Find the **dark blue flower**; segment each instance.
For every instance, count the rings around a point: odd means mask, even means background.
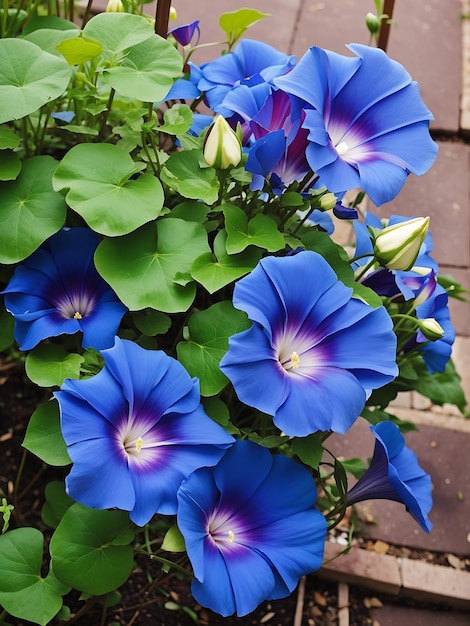
[[[82,346],[100,349],[111,347],[122,317],[127,310],[95,268],[93,258],[99,240],[96,234],[86,228],[73,228],[60,231],[42,244],[40,248],[18,266],[4,291],[6,307],[15,317],[15,338],[22,350],[29,350],[44,339],[64,334],[73,334],[79,331],[83,333]]]
[[[192,585],[192,592],[197,602],[225,616],[235,613],[240,616],[250,613],[264,600],[284,598],[291,593],[302,576],[318,569],[322,563],[327,521],[315,507],[316,493],[315,484],[307,469],[291,459],[281,455],[272,455],[267,449],[248,441],[237,441],[215,467],[196,470],[182,484],[178,492],[177,524],[185,539],[186,549],[193,568],[195,578]]]
[[[371,390],[390,382],[398,374],[395,360],[396,340],[390,317],[383,307],[373,308],[352,296],[352,290],[339,281],[334,271],[320,254],[310,251],[304,251],[292,256],[264,258],[252,272],[235,285],[233,301],[235,307],[246,312],[253,323],[251,328],[230,338],[229,347],[220,364],[222,370],[232,382],[240,400],[274,417],[274,423],[289,436],[305,436],[318,430],[344,433],[358,417]]]
[[[283,54],[268,44],[254,40],[244,39],[238,45],[233,52],[223,55],[215,60],[201,65],[199,69],[199,79],[197,85],[200,91],[204,93],[209,106],[215,111],[228,118],[232,111],[225,106],[224,98],[231,90],[241,85],[253,86],[262,83],[271,83],[274,77],[280,76],[291,69],[295,63],[295,56]]]
[[[378,499],[386,499],[401,502],[426,532],[431,531],[432,525],[428,518],[428,514],[432,507],[432,485],[430,476],[419,466],[415,453],[405,445],[405,440],[398,427],[391,422],[386,421],[370,427],[376,439],[373,456],[369,467],[367,471],[348,493],[347,500],[349,506],[365,500]]]
[[[195,46],[198,43],[200,35],[199,20],[196,20],[191,23],[174,28],[168,31],[168,35],[172,35],[177,42],[182,46],[190,45],[196,31],[198,36]]]
[[[291,72],[273,80],[276,86],[305,101],[305,120],[303,125],[309,132],[308,162],[325,186],[336,195],[361,186],[376,205],[392,200],[400,190],[410,172],[419,175],[427,171],[437,156],[437,146],[429,136],[429,121],[434,118],[422,101],[417,84],[400,64],[390,59],[382,50],[352,43],[349,48],[357,57],[347,57],[316,47],[311,47]]]
[[[176,494],[182,480],[196,468],[215,464],[233,439],[225,430],[209,418],[202,409],[197,379],[192,379],[181,364],[161,351],[146,350],[132,342],[117,338],[114,347],[102,352],[106,366],[96,375],[86,380],[66,380],[61,391],[54,394],[59,403],[62,431],[73,466],[66,480],[67,493],[76,501],[96,509],[115,508],[130,511],[130,519],[140,526],[146,524],[154,513],[176,514]]]

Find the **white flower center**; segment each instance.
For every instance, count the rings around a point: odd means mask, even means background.
[[[335,147],[337,152],[340,157],[346,155],[349,150],[349,147],[347,143],[343,141],[342,141],[337,145]]]

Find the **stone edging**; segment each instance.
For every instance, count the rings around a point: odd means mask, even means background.
[[[320,578],[331,581],[348,583],[390,595],[400,596],[433,603],[444,603],[470,612],[470,572],[458,570],[440,565],[435,565],[417,560],[372,552],[359,547],[353,547],[348,554],[335,558],[340,552],[340,546],[328,541],[325,546],[325,563],[317,574]]]

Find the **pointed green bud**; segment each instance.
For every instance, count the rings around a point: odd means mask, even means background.
[[[379,17],[371,12],[368,12],[365,19],[366,25],[369,31],[372,35],[376,35],[379,31],[380,29],[381,21]]]
[[[241,143],[237,135],[230,126],[223,116],[217,115],[213,123],[208,131],[205,139],[203,152],[205,161],[211,166],[218,169],[226,169],[231,166],[235,166],[240,163],[242,155]]]
[[[436,341],[444,337],[444,331],[438,322],[433,318],[426,318],[418,321],[418,326],[421,331],[426,338],[431,341]]]
[[[429,217],[420,217],[405,221],[386,227],[377,233],[374,243],[374,253],[377,260],[381,265],[390,269],[407,271],[412,268],[418,256],[421,247],[428,231],[430,219]]]

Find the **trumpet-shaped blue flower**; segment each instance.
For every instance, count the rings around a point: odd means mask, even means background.
[[[201,65],[199,69],[191,67],[192,80],[198,79],[197,86],[200,91],[204,93],[210,107],[218,113],[227,117],[232,111],[225,106],[224,98],[233,89],[241,85],[253,86],[262,83],[272,83],[273,78],[280,76],[291,69],[295,63],[295,56],[282,53],[269,45],[255,40],[244,39],[238,45],[233,52],[223,55],[215,60]]]
[[[348,48],[358,56],[347,57],[316,47],[311,47],[290,73],[274,79],[276,86],[305,101],[305,119],[303,126],[309,131],[308,162],[325,186],[337,195],[354,188],[362,187],[376,205],[392,200],[399,192],[410,172],[419,175],[427,171],[437,156],[437,146],[429,136],[429,121],[434,118],[421,99],[417,84],[400,64],[390,59],[382,50],[352,43]]]
[[[391,422],[386,421],[370,427],[376,439],[373,456],[369,467],[367,471],[348,493],[347,498],[348,505],[352,505],[364,500],[379,499],[387,499],[403,503],[408,511],[427,533],[431,530],[432,524],[428,518],[428,514],[432,507],[432,485],[430,476],[419,466],[415,453],[405,445],[405,440],[398,427]]]
[[[84,380],[66,380],[61,390],[55,394],[60,406],[61,428],[73,466],[66,480],[67,493],[76,501],[96,509],[116,508],[129,511],[131,520],[140,525],[147,523],[154,513],[176,514],[177,499],[176,494],[183,479],[196,468],[215,464],[234,440],[226,431],[209,418],[202,409],[197,379],[192,379],[181,364],[161,351],[146,350],[132,342],[116,338],[115,346],[102,352],[105,363],[104,368],[92,378]]]
[[[194,571],[192,593],[199,603],[225,616],[235,613],[241,617],[252,611],[264,600],[284,598],[291,593],[302,576],[319,568],[322,562],[326,532],[326,521],[322,514],[314,508],[316,493],[314,481],[307,470],[293,460],[281,455],[272,455],[267,449],[248,441],[237,441],[214,467],[196,470],[182,484],[178,492],[177,523],[185,539],[186,549]]]
[[[370,391],[392,381],[398,372],[395,359],[396,341],[390,317],[383,307],[373,308],[352,296],[352,290],[339,281],[335,273],[322,256],[312,251],[303,251],[292,256],[264,258],[253,271],[235,285],[233,301],[235,307],[246,312],[253,325],[249,329],[230,338],[229,347],[219,366],[231,381],[240,400],[272,416],[276,425],[289,436],[305,436],[318,430],[344,433],[360,414]]]
[[[115,293],[98,273],[94,265],[93,256],[99,241],[96,234],[84,227],[60,230],[17,267],[5,290],[5,305],[15,318],[15,338],[22,351],[31,349],[44,339],[65,334],[83,333],[82,346],[103,349],[112,346],[120,321],[127,309],[118,299]]]
[[[194,36],[195,33],[197,33],[197,40],[195,46],[199,42],[200,32],[199,24],[199,20],[196,20],[191,23],[176,27],[168,31],[168,35],[172,35],[177,42],[183,47],[189,45]]]

